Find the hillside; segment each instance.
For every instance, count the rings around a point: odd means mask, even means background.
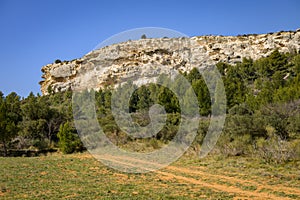
[[[277,48],[281,53],[296,52],[300,51],[300,30],[293,31],[283,31],[274,33],[231,36],[200,36],[188,38],[170,38],[142,39],[135,41],[129,41],[104,47],[91,52],[81,58],[70,61],[64,61],[56,60],[56,62],[42,67],[43,79],[40,83],[42,94],[49,94],[49,92],[54,92],[65,91],[69,89],[98,88],[116,83],[121,78],[130,78],[138,74],[145,78],[137,81],[148,82],[155,73],[167,72],[171,69],[175,69],[183,72],[187,72],[196,67],[205,67],[209,65],[214,65],[221,61],[230,64],[241,62],[243,58],[250,58],[254,60],[270,55]]]

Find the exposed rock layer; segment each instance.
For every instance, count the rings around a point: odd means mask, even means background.
[[[58,63],[49,64],[42,67],[42,77],[44,80],[40,82],[42,94],[49,94],[52,90],[53,92],[64,91],[70,89],[97,88],[115,84],[121,77],[122,80],[133,79],[137,81],[135,77],[140,76],[138,81],[142,83],[146,82],[161,73],[166,73],[171,69],[182,71],[188,71],[195,67],[203,67],[221,62],[233,64],[241,62],[242,58],[251,58],[255,60],[259,58],[268,56],[271,52],[277,49],[281,52],[300,52],[300,29],[296,31],[283,32],[255,35],[257,34],[238,36],[203,36],[188,38],[174,38],[144,39],[116,44],[111,45],[91,52],[79,59]]]

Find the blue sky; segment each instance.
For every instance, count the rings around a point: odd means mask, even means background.
[[[39,84],[42,66],[52,62],[56,59],[69,60],[80,57],[89,52],[101,42],[113,35],[126,30],[141,27],[162,27],[176,30],[190,36],[211,34],[216,35],[232,35],[252,33],[265,33],[283,30],[295,30],[300,28],[300,1],[296,0],[270,0],[260,1],[256,0],[250,1],[216,1],[186,0],[182,1],[166,0],[138,0],[122,0],[118,1],[112,0],[95,1],[89,0],[81,1],[71,0],[0,0],[0,90],[6,94],[14,91],[22,96],[26,96],[32,91],[36,93],[40,92]]]

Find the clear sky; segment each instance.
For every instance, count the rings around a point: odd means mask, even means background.
[[[211,34],[216,35],[234,35],[252,33],[265,33],[286,30],[295,30],[300,28],[300,1],[296,0],[240,0],[236,1],[194,0],[145,0],[102,0],[84,0],[80,1],[76,0],[0,0],[0,90],[5,94],[15,91],[22,96],[27,96],[32,90],[35,94],[41,91],[38,83],[41,79],[41,66],[51,63],[56,59],[69,60],[83,56],[104,40],[113,35],[126,30],[141,27],[162,27],[176,30],[190,36]]]

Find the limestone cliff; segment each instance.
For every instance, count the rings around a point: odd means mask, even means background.
[[[57,63],[49,64],[42,67],[43,79],[40,83],[42,94],[47,94],[51,91],[57,92],[75,88],[79,89],[89,87],[98,88],[116,83],[122,77],[123,81],[132,77],[138,74],[143,76],[145,80],[138,80],[143,82],[159,73],[166,72],[171,68],[181,71],[188,71],[195,67],[200,67],[215,64],[220,61],[232,64],[239,62],[245,57],[255,59],[267,56],[273,51],[278,48],[280,52],[296,52],[300,51],[300,29],[296,31],[280,32],[256,35],[258,34],[254,34],[238,36],[202,36],[187,38],[172,38],[144,39],[133,41],[129,41],[104,47],[91,52],[79,59]]]

